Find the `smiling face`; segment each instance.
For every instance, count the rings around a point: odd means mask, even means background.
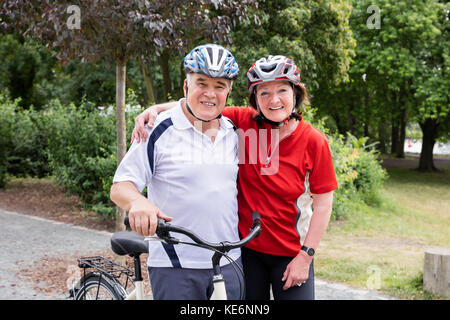
[[[294,106],[294,92],[290,83],[286,81],[274,81],[270,82],[266,82],[256,86],[256,99],[259,109],[267,119],[276,122],[281,122],[288,118],[292,113]]]
[[[195,115],[200,119],[209,120],[216,118],[222,111],[225,108],[227,96],[231,90],[231,81],[223,78],[212,78],[202,74],[190,73],[188,76],[188,81],[185,81],[184,88],[187,103]]]

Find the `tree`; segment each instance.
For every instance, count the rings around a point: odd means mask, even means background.
[[[445,1],[432,3],[433,13],[433,20],[437,29],[434,30],[435,37],[430,41],[424,43],[423,50],[418,53],[421,61],[418,78],[417,79],[415,96],[418,102],[414,118],[419,124],[423,134],[422,147],[418,169],[421,171],[436,171],[433,161],[433,148],[437,140],[440,138],[445,141],[450,141],[450,95],[449,91],[450,85],[450,3]]]
[[[131,58],[138,57],[146,64],[148,56],[158,55],[165,50],[184,50],[187,42],[184,38],[184,29],[187,25],[189,31],[203,34],[216,41],[230,42],[228,34],[235,19],[242,19],[248,11],[247,6],[257,4],[255,0],[233,1],[198,0],[194,1],[180,0],[150,1],[139,0],[131,1],[109,1],[105,0],[93,1],[60,1],[56,3],[48,1],[35,2],[19,0],[4,1],[0,14],[0,25],[3,30],[12,30],[37,39],[54,51],[57,58],[65,64],[73,58],[93,62],[103,58],[116,65],[116,121],[117,143],[117,160],[119,164],[126,152],[125,101],[126,65]],[[116,230],[124,229],[123,222],[125,212],[118,208],[116,218]],[[188,12],[183,11],[184,8],[191,8]]]
[[[25,34],[36,38],[55,51],[57,58],[66,63],[75,58],[94,62],[103,57],[116,65],[116,121],[117,143],[117,159],[119,164],[126,152],[125,119],[125,97],[126,63],[129,58],[138,54],[149,54],[149,49],[155,47],[151,37],[147,37],[141,32],[137,32],[139,28],[133,19],[129,16],[130,12],[135,12],[144,8],[135,2],[118,2],[108,3],[101,1],[79,3],[79,6],[65,1],[58,3],[51,3],[47,1],[39,3],[34,3],[26,1],[10,1],[4,4],[4,8],[11,21],[17,18],[15,25],[16,30],[25,29]],[[152,14],[148,21],[164,28],[165,22],[158,14]],[[117,212],[116,229],[121,231],[123,223],[124,211],[118,208]],[[151,34],[155,39],[161,36],[157,31]]]
[[[385,0],[374,1],[368,0],[355,0],[350,22],[357,42],[356,55],[350,69],[350,81],[335,88],[329,87],[321,93],[322,107],[327,110],[327,106],[338,110],[335,116],[339,128],[351,129],[356,123],[365,129],[358,134],[370,134],[385,146],[385,137],[389,121],[391,130],[391,152],[398,157],[403,157],[406,124],[409,119],[420,122],[424,135],[422,158],[428,153],[428,162],[432,160],[432,145],[437,137],[448,134],[448,129],[442,124],[448,122],[448,77],[448,5],[434,0],[405,0],[401,1]],[[379,25],[374,27],[371,19],[375,14],[379,14]],[[377,128],[371,133],[366,128]],[[351,115],[346,120],[345,114]],[[440,128],[438,134],[436,123]],[[370,9],[379,8],[375,12]]]
[[[438,123],[448,122],[448,80],[448,46],[448,16],[449,4],[442,4],[435,0],[394,1],[390,0],[377,1],[381,16],[381,25],[379,29],[370,29],[363,23],[367,21],[367,8],[374,2],[367,0],[355,1],[354,23],[355,33],[358,43],[356,68],[360,70],[364,70],[372,85],[367,89],[384,94],[389,105],[381,105],[383,112],[392,114],[392,151],[399,157],[403,157],[406,122],[411,119],[419,122],[424,136],[421,155],[421,168],[430,170],[434,167],[432,163],[432,151],[434,142],[438,135],[437,130]],[[441,129],[441,135],[449,131]]]
[[[19,105],[26,109],[33,105],[35,109],[41,109],[47,99],[48,93],[42,86],[44,81],[51,81],[53,77],[52,69],[56,62],[47,51],[38,44],[28,39],[25,39],[19,35],[10,34],[0,35],[0,59],[2,63],[0,66],[0,91],[7,91],[12,99],[21,98]]]
[[[290,57],[300,66],[301,78],[310,93],[314,96],[322,90],[322,86],[327,83],[337,84],[347,78],[350,62],[354,53],[355,43],[349,25],[349,17],[351,8],[348,2],[339,0],[328,1],[322,0],[310,1],[266,0],[258,8],[258,15],[259,19],[243,21],[232,30],[233,50],[244,74],[255,60],[264,56],[281,54]],[[246,88],[246,77],[239,77],[235,87],[232,92],[233,103],[244,103],[248,94]]]

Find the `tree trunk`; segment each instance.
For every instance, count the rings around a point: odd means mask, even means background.
[[[438,125],[436,120],[428,118],[423,122],[419,123],[423,134],[422,145],[418,170],[421,171],[428,172],[437,171],[437,169],[434,165],[433,156],[433,149],[436,141]]]
[[[180,98],[183,97],[184,97],[184,82],[186,75],[185,76],[184,63],[184,59],[182,59],[180,65],[180,89],[179,94]]]
[[[167,101],[171,96],[171,82],[169,66],[169,59],[170,55],[168,50],[166,48],[161,54],[159,57],[159,63],[161,68],[161,72],[163,76],[164,90],[164,97],[163,101]]]
[[[378,139],[379,141],[378,150],[383,154],[387,153],[387,142],[389,138],[389,133],[387,129],[386,122],[387,124],[387,119],[384,118],[384,116],[381,116],[380,122],[378,124]]]
[[[126,75],[126,87],[131,88],[137,95],[137,99],[139,104],[142,105],[146,105],[147,103],[146,99],[145,97],[141,97],[141,95],[138,95],[138,88],[129,77],[130,76]]]
[[[370,112],[369,101],[369,94],[367,90],[366,89],[364,96],[364,111],[365,109],[364,116],[364,123],[363,125],[364,133],[363,133],[365,137],[369,137],[370,133],[369,132]]]
[[[153,83],[153,78],[151,72],[146,64],[140,59],[139,58],[139,62],[145,85],[146,89],[147,97],[147,106],[152,105],[156,103],[156,96],[155,89]]]
[[[430,249],[425,252],[423,274],[423,279],[424,289],[427,291],[450,298],[450,250],[448,249],[441,248],[437,249]]]
[[[403,158],[405,157],[404,150],[404,144],[406,136],[406,107],[405,107],[400,111],[399,118],[399,126],[400,124],[399,130],[398,141],[396,153],[396,157],[399,158]]]
[[[117,165],[119,165],[126,153],[126,132],[125,109],[125,95],[126,73],[126,59],[121,59],[116,62],[116,122],[117,144]],[[125,227],[123,223],[125,216],[125,211],[117,206],[116,211],[116,221],[115,230],[118,231],[125,230]]]
[[[331,115],[334,120],[336,124],[337,129],[339,133],[345,135],[348,130],[347,131],[347,127],[345,127],[345,118],[344,116],[344,120],[341,120],[340,114],[339,112],[335,112]]]
[[[347,112],[349,126],[349,130],[352,135],[355,135],[354,128],[355,123],[355,119],[352,113],[353,109],[353,105],[351,104],[349,107],[348,114]]]
[[[399,130],[398,119],[396,115],[397,114],[392,114],[391,134],[391,154],[394,155],[395,155],[398,148],[398,144],[399,138],[398,140],[399,134]]]

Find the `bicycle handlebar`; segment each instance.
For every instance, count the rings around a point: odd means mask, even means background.
[[[204,240],[193,232],[186,228],[174,225],[171,224],[162,219],[158,219],[156,234],[161,239],[170,244],[176,244],[181,241],[171,236],[169,232],[181,233],[187,236],[200,246],[204,246],[216,249],[217,250],[225,252],[235,248],[241,247],[245,245],[258,236],[259,236],[261,229],[261,223],[260,216],[259,212],[255,211],[252,213],[253,223],[251,227],[249,235],[243,239],[239,241],[233,242],[225,241],[218,243],[211,243]],[[129,218],[125,216],[124,224],[128,227],[130,227]]]

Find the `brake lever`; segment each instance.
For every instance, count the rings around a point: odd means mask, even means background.
[[[177,244],[181,241],[180,240],[171,236],[165,227],[166,227],[167,223],[162,219],[158,219],[158,224],[156,232],[156,235],[167,244]]]
[[[178,239],[170,236],[166,237],[168,236],[162,237],[164,238],[157,236],[149,236],[144,238],[144,241],[154,241],[163,242],[169,244],[179,244],[181,240]]]

